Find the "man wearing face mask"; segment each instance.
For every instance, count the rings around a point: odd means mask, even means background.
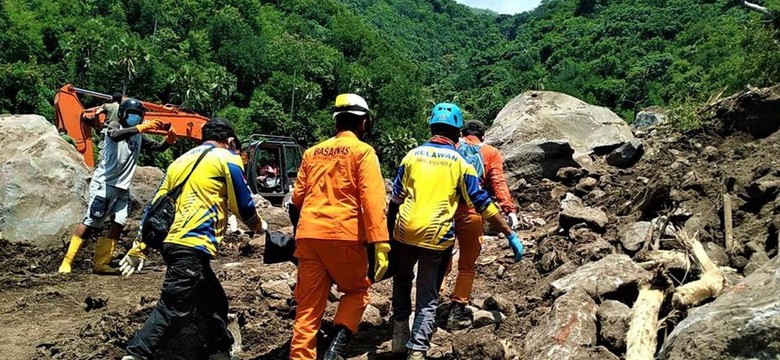
[[[296,256],[298,260],[298,271],[295,298],[298,304],[291,344],[290,360],[317,360],[317,335],[324,314],[331,285],[334,281],[342,294],[333,322],[334,328],[329,337],[330,344],[322,359],[327,360],[345,359],[349,340],[356,331],[369,300],[368,289],[372,281],[381,280],[388,268],[390,247],[385,214],[385,188],[377,155],[371,146],[362,141],[373,125],[367,103],[362,97],[354,94],[342,94],[337,97],[333,114],[336,124],[337,135],[310,148],[305,152],[297,177],[290,206],[291,218],[300,210],[296,233]]]
[[[142,123],[146,110],[140,101],[133,99],[127,99],[118,107],[118,120],[107,123],[99,164],[94,172],[90,185],[90,197],[87,212],[81,224],[77,226],[73,234],[66,254],[59,268],[58,273],[70,273],[72,263],[83,243],[88,238],[107,221],[111,221],[111,226],[106,236],[98,239],[95,248],[93,272],[97,274],[118,274],[120,270],[109,266],[113,251],[127,220],[130,196],[129,191],[141,151],[165,151],[177,140],[173,129],[169,129],[164,143],[145,138],[144,133],[163,129],[164,124],[158,120]]]

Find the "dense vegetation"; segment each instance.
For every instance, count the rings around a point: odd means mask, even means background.
[[[425,136],[424,116],[434,102],[449,100],[462,104],[472,117],[490,121],[510,98],[528,89],[558,90],[613,109],[630,121],[637,110],[650,105],[674,106],[703,100],[722,89],[733,91],[750,84],[758,86],[780,81],[780,46],[775,28],[760,15],[738,6],[734,0],[546,0],[536,11],[510,16],[474,10],[447,0],[3,0],[0,7],[0,112],[37,113],[53,119],[52,99],[57,88],[65,83],[106,92],[118,89],[145,100],[175,103],[207,115],[220,114],[235,121],[244,135],[256,132],[293,135],[306,145],[332,134],[331,103],[339,92],[358,92],[366,97],[380,120],[373,142],[390,168],[404,151]],[[764,6],[780,10],[780,0],[766,0]]]

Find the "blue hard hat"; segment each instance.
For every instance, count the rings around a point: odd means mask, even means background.
[[[460,129],[463,125],[463,116],[461,110],[457,105],[450,103],[440,103],[435,105],[429,118],[428,123],[430,125],[439,123],[449,125]]]

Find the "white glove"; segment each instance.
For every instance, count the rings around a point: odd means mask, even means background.
[[[520,224],[517,216],[514,212],[507,214],[507,222],[511,229],[516,231]]]
[[[146,258],[144,251],[146,247],[145,244],[136,241],[133,246],[122,259],[120,262],[120,271],[123,277],[127,278],[134,273],[141,271],[145,262]]]
[[[262,232],[266,232],[268,229],[268,224],[265,220],[261,220],[261,226]]]

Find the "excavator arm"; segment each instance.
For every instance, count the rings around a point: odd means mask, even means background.
[[[108,100],[112,97],[106,94],[78,88],[68,84],[60,88],[55,97],[54,104],[56,112],[58,129],[63,129],[76,143],[76,148],[82,155],[86,164],[94,168],[92,130],[100,131],[105,121],[104,114],[97,115],[98,107],[85,109],[79,98],[79,94]],[[179,137],[199,141],[201,137],[202,126],[207,122],[208,118],[179,108],[171,104],[162,105],[141,101],[147,110],[144,121],[157,120],[170,124],[172,128]],[[164,130],[152,134],[165,135]]]

